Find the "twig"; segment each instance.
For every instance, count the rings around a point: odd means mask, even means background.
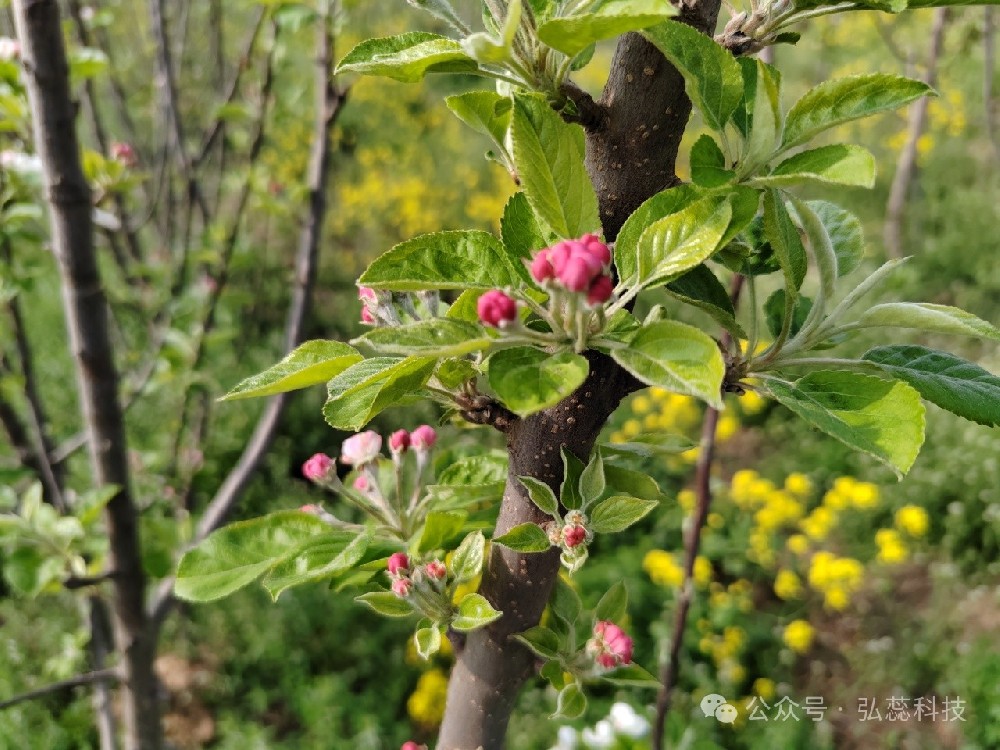
[[[99,671],[105,669],[104,665],[111,650],[113,641],[108,610],[105,600],[99,594],[93,594],[86,599],[87,611],[85,615],[91,636],[89,647],[92,670]],[[114,713],[110,686],[107,681],[97,681],[94,686],[92,697],[93,708],[97,724],[101,750],[118,750],[117,723]]]
[[[994,93],[995,39],[996,27],[994,6],[984,7],[983,28],[983,62],[984,68],[982,89],[983,93],[984,123],[985,130],[993,149],[994,158],[1000,157],[1000,144],[997,139],[995,123],[994,100]]]
[[[307,179],[309,190],[309,211],[300,232],[296,259],[294,288],[287,315],[285,333],[285,349],[290,350],[302,340],[315,282],[320,237],[327,208],[328,177],[331,161],[331,131],[346,99],[347,91],[336,88],[332,78],[334,54],[333,2],[327,0],[318,31],[315,83],[317,96],[317,111]],[[196,544],[222,525],[241,495],[270,444],[287,402],[287,393],[271,398],[257,424],[240,458],[210,502],[197,527],[192,542]],[[149,608],[151,622],[155,631],[161,626],[174,603],[173,592],[174,579],[170,577],[160,583]]]
[[[0,702],[0,711],[24,702],[37,699],[57,692],[75,687],[97,683],[118,680],[119,676],[117,670],[113,668],[107,668],[102,670],[85,673],[68,679],[53,683],[44,687],[21,694]]]
[[[693,571],[699,548],[701,531],[707,519],[712,498],[711,485],[711,471],[714,458],[719,411],[710,406],[706,411],[703,423],[695,475],[696,508],[685,542],[684,580],[676,607],[674,624],[671,637],[669,657],[662,666],[660,675],[661,687],[657,697],[657,710],[652,734],[653,750],[663,750],[664,727],[671,702],[672,692],[678,680],[680,656],[687,619],[693,595]],[[730,297],[735,307],[738,303],[745,277],[741,275],[735,275],[730,288]],[[728,331],[723,331],[721,338],[722,347],[725,351],[732,340]]]

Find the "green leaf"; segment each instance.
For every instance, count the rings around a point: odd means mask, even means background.
[[[877,364],[890,375],[909,384],[917,390],[923,398],[963,418],[992,427],[1000,425],[1000,378],[975,364],[948,353],[914,345],[898,345],[874,348],[863,355],[863,359]]]
[[[600,443],[601,450],[608,454],[633,455],[643,458],[652,458],[679,454],[696,447],[697,443],[686,436],[681,434],[661,432],[637,434],[624,443]]]
[[[808,204],[792,197],[792,204],[807,238],[820,276],[820,293],[817,298],[818,307],[813,316],[824,313],[826,304],[834,297],[836,281],[839,275],[837,256],[825,226],[820,218]]]
[[[617,533],[627,528],[640,520],[653,510],[658,505],[657,501],[641,499],[624,495],[616,495],[598,503],[593,509],[590,515],[590,529],[596,533]]]
[[[743,92],[743,78],[739,65],[731,54],[709,37],[682,23],[667,21],[660,25],[646,30],[644,34],[666,57],[678,70],[684,78],[686,90],[693,103],[697,106],[707,124],[714,130],[721,132],[738,104]]]
[[[506,62],[510,57],[513,42],[521,21],[522,7],[521,0],[511,0],[507,5],[506,13],[502,29],[496,29],[496,36],[490,31],[470,34],[461,41],[461,46],[476,60],[485,64],[493,64]]]
[[[752,97],[747,97],[752,103],[752,109],[747,113],[752,115],[746,147],[740,174],[751,174],[758,166],[769,162],[777,147],[783,125],[780,101],[780,75],[776,69],[757,59],[754,71],[755,79]]]
[[[715,140],[707,134],[703,134],[695,143],[690,152],[690,166],[692,181],[699,186],[709,188],[717,187],[732,181],[736,174],[725,166],[725,156]]]
[[[422,659],[427,660],[441,649],[441,634],[438,627],[433,626],[418,629],[414,634],[414,642],[417,652]]]
[[[819,200],[806,202],[823,224],[831,241],[837,260],[838,275],[842,277],[850,273],[859,266],[864,256],[865,248],[863,229],[860,219],[852,213],[830,202]]]
[[[784,274],[786,290],[790,293],[793,301],[805,277],[807,266],[806,254],[798,229],[791,220],[780,193],[774,189],[764,192],[764,225],[765,233],[777,257]]]
[[[955,307],[928,303],[897,302],[880,304],[868,309],[852,326],[861,328],[872,327],[893,327],[919,329],[944,334],[971,336],[1000,341],[1000,329],[972,314]]]
[[[284,560],[296,556],[303,545],[320,535],[331,535],[330,526],[315,516],[297,511],[283,511],[259,518],[230,524],[212,533],[196,547],[186,552],[179,563],[175,591],[178,598],[196,602],[212,601],[224,597],[254,581]]]
[[[628,601],[628,593],[623,581],[618,581],[602,596],[594,612],[594,620],[601,621],[621,622],[626,617]]]
[[[435,318],[395,327],[376,328],[351,341],[356,345],[366,345],[380,354],[397,355],[420,355],[438,358],[460,356],[489,348],[494,341],[482,326],[463,321],[444,318]]]
[[[538,508],[555,519],[559,521],[559,506],[558,501],[550,487],[541,481],[529,476],[521,476],[517,478],[526,489],[531,500]]]
[[[515,286],[529,277],[519,257],[510,255],[502,243],[490,233],[474,230],[450,231],[422,235],[397,245],[376,259],[361,276],[358,283],[363,286],[394,291],[412,291],[450,289],[489,289]]]
[[[641,204],[626,220],[617,236],[614,249],[614,260],[620,279],[627,281],[637,276],[637,262],[639,240],[648,227],[655,222],[677,212],[704,197],[705,193],[693,185],[683,184],[656,194]]]
[[[780,334],[784,320],[787,307],[786,293],[784,289],[778,289],[769,296],[764,305],[764,311],[767,328],[771,335],[776,339]],[[790,337],[794,337],[803,326],[813,306],[812,301],[801,295],[795,298],[790,329],[788,333]]]
[[[363,561],[382,557],[388,551],[380,547],[376,555],[366,555],[372,540],[371,532],[356,534],[337,532],[326,535],[308,543],[296,554],[280,562],[268,571],[262,583],[274,601],[288,588],[331,578],[343,574]]]
[[[583,499],[579,491],[579,480],[585,467],[580,459],[563,445],[560,449],[564,470],[564,476],[560,491],[560,502],[568,510],[579,510],[583,504]]]
[[[659,680],[653,675],[641,667],[635,664],[620,667],[614,670],[601,675],[602,679],[615,685],[626,687],[637,687],[658,688],[661,686]]]
[[[537,553],[547,551],[552,545],[545,531],[535,523],[530,522],[517,525],[504,534],[498,537],[494,537],[493,541],[515,551],[523,553]]]
[[[536,626],[518,634],[514,634],[513,638],[527,647],[538,656],[544,659],[557,659],[562,646],[559,636],[548,628],[541,626]]]
[[[451,627],[455,630],[462,632],[468,632],[485,626],[502,616],[502,612],[495,610],[483,596],[477,593],[472,593],[465,595],[458,606],[457,616],[451,621]]]
[[[448,358],[439,362],[434,371],[434,375],[445,390],[456,390],[478,376],[478,370],[469,360],[461,358]]]
[[[820,132],[840,124],[903,106],[925,95],[934,93],[932,88],[923,82],[889,74],[877,73],[838,79],[822,83],[809,91],[790,109],[787,118],[782,143],[784,149],[809,141]]]
[[[416,82],[429,72],[469,72],[477,70],[478,66],[463,50],[458,41],[427,32],[414,31],[395,36],[366,40],[355,47],[337,64],[336,75],[348,72],[387,77],[404,82]]]
[[[550,607],[553,613],[569,626],[574,625],[582,610],[582,603],[578,594],[565,580],[562,576],[558,576],[550,603]]]
[[[644,231],[638,242],[638,283],[645,287],[652,286],[672,280],[709,258],[719,246],[732,218],[732,206],[729,200],[709,197],[655,222]]]
[[[564,238],[574,238],[600,229],[597,199],[584,164],[584,135],[581,126],[566,123],[551,108],[542,96],[519,95],[515,98],[510,130],[514,162],[526,197],[538,217],[557,235]]]
[[[408,601],[390,592],[381,591],[366,593],[355,598],[355,601],[365,604],[378,613],[384,616],[397,618],[409,616],[413,613],[413,609]]]
[[[806,421],[849,446],[869,454],[896,471],[900,477],[908,471],[916,457],[924,438],[924,407],[916,390],[906,384],[846,371],[831,372],[824,371],[811,373],[793,384],[769,377],[765,384],[777,400]]]
[[[483,454],[463,458],[453,462],[438,475],[437,482],[444,485],[479,485],[505,482],[507,475],[507,455]]]
[[[378,357],[360,361],[328,382],[328,398],[322,410],[328,424],[337,429],[355,431],[367,424],[375,415],[422,388],[434,370],[436,359],[415,357],[404,359]]]
[[[545,552],[553,545],[548,536],[539,524],[529,522],[517,525],[505,534],[493,538],[494,542],[517,552]]]
[[[542,23],[538,28],[538,36],[545,44],[573,58],[595,42],[612,38],[631,31],[636,31],[661,22],[678,13],[677,9],[659,0],[606,0],[591,12],[553,18]]]
[[[666,292],[680,301],[703,310],[727,330],[738,338],[746,338],[746,334],[735,318],[735,310],[727,291],[706,264],[700,264],[667,284],[665,288]]]
[[[272,395],[303,388],[326,382],[363,358],[352,346],[336,341],[314,340],[303,343],[278,363],[259,374],[243,380],[221,400],[231,400]]]
[[[511,114],[512,104],[511,99],[490,91],[472,91],[447,97],[445,101],[449,109],[463,122],[476,131],[489,137],[496,148],[505,151],[504,144]]]
[[[612,357],[623,367],[645,383],[699,398],[717,408],[722,408],[721,386],[725,371],[725,364],[716,342],[700,330],[676,321],[663,321],[643,326],[626,348],[613,350]]]
[[[439,549],[444,549],[448,547],[448,543],[461,532],[466,520],[467,514],[463,512],[447,512],[435,511],[428,514],[424,523],[423,529],[415,549],[416,553],[427,553]]]
[[[562,352],[554,355],[531,347],[518,347],[495,352],[487,362],[489,384],[503,403],[518,415],[524,417],[555,405],[571,394],[584,382],[589,370],[587,360],[581,356],[570,352]]]
[[[501,219],[501,237],[510,255],[527,259],[531,258],[535,252],[547,246],[547,242],[542,229],[523,192],[517,192],[510,198],[505,206],[503,215]]]
[[[558,695],[556,712],[549,717],[554,718],[576,719],[583,715],[587,706],[587,700],[582,690],[577,682],[571,682],[562,689]]]
[[[786,187],[812,183],[833,184],[869,188],[874,186],[876,174],[875,158],[870,152],[860,146],[837,144],[800,152],[783,161],[775,167],[771,174],[756,178],[753,183],[759,185]]]
[[[451,573],[456,583],[463,583],[473,579],[480,574],[483,566],[486,541],[482,531],[476,531],[467,535],[451,557]]]
[[[593,456],[581,474],[579,482],[580,493],[584,501],[584,506],[595,500],[605,492],[606,483],[603,460],[600,451],[594,451]]]

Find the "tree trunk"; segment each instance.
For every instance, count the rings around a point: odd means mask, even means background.
[[[899,258],[903,256],[903,222],[906,203],[912,183],[917,171],[918,143],[925,127],[930,97],[922,97],[911,107],[907,140],[900,154],[887,205],[883,237],[887,253],[890,258]],[[947,17],[947,8],[939,8],[935,12],[925,72],[922,80],[933,87],[936,81],[937,67],[942,47]]]
[[[638,34],[626,34],[619,42],[605,89],[587,133],[587,168],[598,196],[605,238],[612,242],[629,214],[652,195],[678,182],[674,172],[677,151],[692,108],[679,74],[651,44]],[[520,689],[535,670],[535,657],[509,637],[536,624],[548,600],[559,569],[558,551],[524,556],[500,546],[493,546],[479,590],[504,616],[486,628],[472,632],[459,650],[449,685],[446,709],[437,750],[502,750],[509,718]],[[525,475],[537,477],[557,492],[562,476],[561,446],[586,460],[601,429],[622,398],[637,387],[636,381],[606,356],[589,354],[591,372],[584,384],[566,401],[541,413],[511,423],[506,430],[509,459],[508,478],[495,532],[498,536],[519,523],[545,521],[516,478]],[[719,0],[708,0],[684,9],[680,18],[706,34],[714,31],[719,8]]]
[[[116,485],[119,491],[106,507],[110,551],[109,564],[114,573],[114,629],[123,667],[122,710],[126,750],[159,750],[162,744],[156,677],[153,670],[154,646],[147,623],[144,602],[146,580],[141,563],[137,514],[130,491],[125,435],[118,395],[118,378],[108,330],[108,311],[94,252],[90,190],[82,171],[59,10],[56,0],[15,0],[13,6],[22,51],[26,86],[33,123],[36,149],[42,161],[53,249],[58,262],[64,310],[77,375],[80,404],[88,440],[93,486]]]

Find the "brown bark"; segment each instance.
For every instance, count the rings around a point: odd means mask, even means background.
[[[146,580],[141,564],[137,512],[131,496],[124,429],[118,397],[118,379],[108,328],[108,311],[94,252],[90,191],[82,171],[59,10],[56,0],[15,0],[13,7],[22,51],[26,86],[33,123],[36,148],[42,162],[50,219],[53,250],[58,262],[64,310],[77,377],[80,403],[88,439],[94,486],[117,485],[119,492],[107,505],[106,514],[109,536],[109,565],[117,574],[114,579],[114,626],[123,669],[122,708],[126,750],[159,750],[162,744],[156,679],[153,670],[154,646],[147,623],[144,600]]]
[[[587,115],[587,168],[598,195],[605,237],[612,242],[628,215],[650,196],[678,182],[674,172],[677,150],[692,107],[679,74],[650,43],[637,34],[627,34],[620,39],[596,118]],[[557,550],[534,555],[520,555],[497,545],[493,546],[479,590],[503,616],[492,625],[469,634],[463,648],[459,649],[449,685],[447,703],[437,750],[502,750],[510,715],[520,689],[535,669],[535,659],[509,637],[538,623],[560,569]],[[500,535],[519,523],[545,521],[516,478],[523,475],[535,476],[557,491],[562,477],[561,446],[586,460],[599,432],[622,398],[637,387],[635,380],[605,356],[590,355],[591,373],[581,388],[561,404],[525,419],[514,421],[506,428],[510,469],[495,532]],[[719,8],[718,0],[682,5],[682,19],[704,33],[713,33]]]

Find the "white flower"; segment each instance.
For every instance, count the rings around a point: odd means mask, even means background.
[[[576,750],[578,746],[578,734],[576,729],[570,726],[561,726],[558,731],[557,738],[557,743],[549,750]]]
[[[593,729],[587,728],[582,731],[582,738],[585,745],[592,750],[607,750],[613,746],[615,742],[615,732],[610,722],[606,720],[602,720],[597,723]]]
[[[370,430],[350,437],[342,443],[342,455],[341,459],[343,463],[359,467],[376,459],[381,451],[382,439],[378,433]]]
[[[7,37],[0,37],[0,61],[9,62],[20,58],[21,47],[18,40]]]
[[[628,704],[621,702],[616,702],[612,707],[609,713],[609,721],[616,732],[636,739],[643,737],[649,732],[650,726],[649,721],[638,713]]]
[[[5,150],[0,153],[0,167],[25,176],[31,176],[40,175],[42,170],[42,165],[41,160],[38,156],[13,150]]]

